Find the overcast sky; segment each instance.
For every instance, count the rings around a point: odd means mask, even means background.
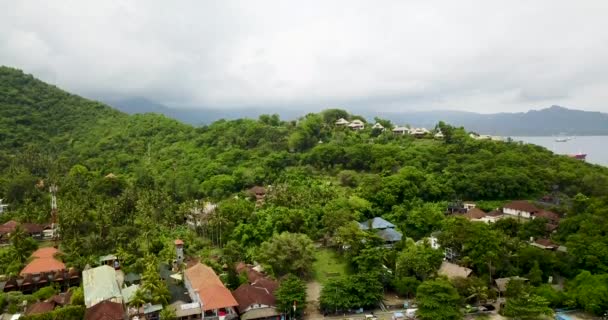
[[[556,104],[590,110],[608,111],[608,0],[446,1],[334,1],[226,1],[64,1],[0,0],[0,64],[16,67],[70,91],[89,97],[144,97],[172,107],[204,107],[226,108],[263,106],[286,108],[354,107],[381,110],[457,109],[489,113],[527,110]]]

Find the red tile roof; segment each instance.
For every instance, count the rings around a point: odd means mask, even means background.
[[[28,315],[41,314],[53,311],[55,306],[56,305],[52,302],[37,302],[27,308],[26,315]]]
[[[52,258],[56,255],[55,254],[59,253],[59,250],[53,247],[43,247],[45,248],[40,248],[34,252],[32,253],[31,257],[40,258]]]
[[[84,318],[86,320],[124,320],[124,310],[122,304],[109,301],[108,300],[96,304],[86,310]]]
[[[528,201],[522,200],[516,200],[518,201],[513,201],[505,205],[502,207],[521,211],[528,212],[536,212],[540,210],[534,205]]]
[[[176,239],[174,242],[175,245],[182,245],[185,243],[180,239]]]
[[[20,275],[33,274],[47,273],[54,272],[61,270],[65,270],[66,268],[65,264],[58,260],[52,257],[46,257],[44,258],[35,258],[29,263],[26,266],[20,273]]]
[[[247,308],[254,304],[261,304],[269,306],[276,306],[276,299],[267,289],[248,284],[243,284],[236,289],[233,293],[235,298],[238,303],[238,310],[241,314],[245,312]]]
[[[197,290],[203,305],[203,310],[211,310],[229,307],[235,307],[239,305],[228,289],[224,285],[219,278],[211,268],[202,264],[198,263],[193,266],[185,270],[185,280],[189,281],[191,287],[195,290]]]

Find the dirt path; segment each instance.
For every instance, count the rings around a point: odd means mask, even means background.
[[[322,286],[319,282],[315,281],[311,281],[307,283],[307,305],[304,314],[305,319],[309,320],[324,319],[323,315],[319,311],[319,299]]]

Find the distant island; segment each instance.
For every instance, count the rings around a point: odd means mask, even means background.
[[[480,114],[472,112],[445,110],[390,112],[379,112],[363,111],[357,112],[368,119],[372,119],[377,116],[387,119],[398,125],[407,125],[431,128],[440,121],[456,126],[462,126],[469,130],[482,134],[506,136],[598,135],[608,135],[608,114],[572,109],[554,105],[543,109],[517,113]],[[295,108],[291,110],[286,108],[278,110],[272,108],[222,109],[205,108],[197,109],[187,109],[171,108],[144,98],[139,97],[124,99],[101,99],[106,103],[128,114],[149,113],[158,113],[192,125],[209,124],[220,119],[258,118],[262,114],[278,114],[284,119],[296,119],[307,111]]]

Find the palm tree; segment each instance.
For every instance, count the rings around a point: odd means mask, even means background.
[[[129,306],[137,308],[139,314],[139,308],[145,304],[147,301],[148,303],[147,295],[141,288],[137,290],[136,291],[134,295],[133,295],[131,299],[128,303]]]
[[[160,319],[163,320],[173,320],[178,319],[174,310],[170,308],[164,308],[160,313]]]

